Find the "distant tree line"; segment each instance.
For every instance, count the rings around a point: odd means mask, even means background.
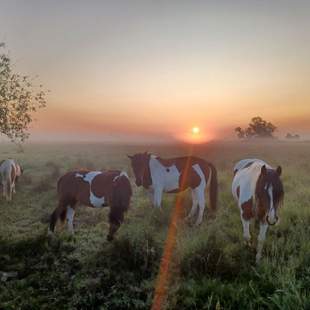
[[[274,138],[273,134],[277,128],[277,127],[270,122],[265,121],[265,120],[258,116],[257,117],[253,117],[247,128],[243,129],[240,127],[235,128],[235,131],[238,137],[238,138],[242,139],[261,138]]]
[[[287,139],[299,139],[300,137],[300,135],[299,134],[295,134],[287,133],[286,138]]]
[[[270,122],[268,122],[261,118],[262,117],[256,116],[258,117],[253,117],[247,128],[242,129],[244,128],[239,127],[235,128],[235,132],[236,132],[238,138],[242,139],[261,138],[274,138],[274,132],[276,131],[277,127]],[[299,134],[287,133],[285,137],[287,139],[293,140],[300,139],[300,135]]]

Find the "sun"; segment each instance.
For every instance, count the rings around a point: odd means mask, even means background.
[[[192,134],[196,135],[200,133],[200,128],[196,126],[192,128]]]

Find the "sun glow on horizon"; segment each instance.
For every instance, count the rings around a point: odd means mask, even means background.
[[[211,128],[205,129],[207,128],[202,128],[199,126],[194,126],[189,128],[188,127],[187,131],[179,132],[180,133],[174,135],[174,137],[178,140],[180,140],[186,143],[193,144],[199,144],[208,142],[212,140],[215,136],[213,131]]]
[[[200,128],[196,126],[195,125],[192,129],[192,134],[194,135],[198,135],[200,132]]]

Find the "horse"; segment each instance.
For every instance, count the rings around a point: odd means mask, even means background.
[[[132,188],[128,176],[125,172],[117,170],[98,171],[82,170],[68,172],[59,178],[57,185],[58,199],[58,205],[50,217],[49,234],[53,234],[58,218],[63,222],[67,219],[68,228],[69,232],[74,233],[74,229],[73,222],[77,203],[90,207],[97,208],[110,207],[109,218],[110,225],[107,240],[112,241],[116,232],[119,228],[124,218],[124,213],[128,210],[132,194]]]
[[[3,195],[6,199],[7,201],[11,201],[12,199],[12,193],[16,193],[15,186],[18,181],[19,177],[22,175],[23,171],[22,167],[18,164],[16,160],[12,159],[7,159],[0,162],[0,176],[2,184],[3,190]]]
[[[190,220],[197,214],[197,207],[199,210],[195,225],[200,225],[202,221],[205,207],[205,190],[209,189],[209,205],[212,211],[215,211],[217,207],[217,193],[218,189],[217,176],[217,172],[214,166],[210,163],[200,158],[192,156],[178,157],[176,158],[166,159],[144,152],[146,153],[138,153],[134,155],[128,155],[135,177],[135,182],[138,187],[142,186],[149,191],[151,200],[154,207],[161,208],[162,197],[163,193],[177,193],[190,188],[192,196],[192,208],[186,219]]]
[[[258,159],[246,159],[238,162],[234,168],[234,176],[232,184],[232,192],[233,196],[237,202],[240,210],[240,214],[243,227],[243,236],[247,244],[249,244],[251,239],[249,228],[250,228],[250,221],[254,218],[258,220],[260,225],[258,238],[256,258],[256,263],[259,263],[262,256],[263,245],[266,238],[266,234],[269,226],[275,225],[279,219],[277,212],[279,208],[283,203],[284,195],[283,185],[280,178],[282,171],[281,165],[274,169],[265,162]]]

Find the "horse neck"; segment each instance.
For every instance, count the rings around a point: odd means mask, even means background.
[[[145,167],[143,177],[142,184],[144,188],[147,188],[152,185],[151,173],[150,168],[150,161],[155,158],[151,154],[145,164]]]

